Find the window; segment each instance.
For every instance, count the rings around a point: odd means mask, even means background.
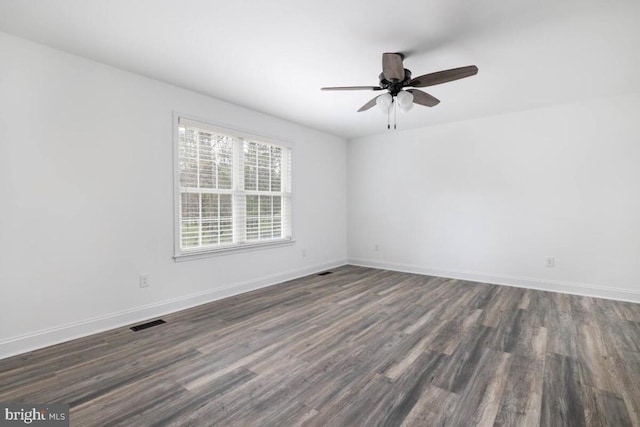
[[[288,146],[267,139],[209,125],[180,117],[178,121],[176,186],[176,256],[267,244],[287,242],[292,241],[291,212],[291,150]]]

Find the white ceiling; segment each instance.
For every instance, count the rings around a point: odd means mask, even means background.
[[[319,87],[338,85],[376,85],[383,52],[406,52],[404,65],[416,75],[475,63],[480,70],[477,76],[425,89],[443,102],[434,108],[419,107],[398,115],[398,127],[404,129],[640,90],[636,73],[640,66],[640,3],[636,0],[480,0],[400,0],[395,2],[376,0],[271,1],[167,0],[120,0],[98,1],[76,0],[0,0],[0,30],[31,40],[318,129],[349,138],[386,131],[386,117],[374,109],[360,114],[355,111],[377,93],[369,92],[320,92]]]

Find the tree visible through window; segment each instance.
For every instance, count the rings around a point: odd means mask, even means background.
[[[236,135],[231,132],[181,118],[178,129],[179,245],[178,254],[190,252],[282,240],[291,240],[291,217],[290,213],[291,193],[291,159],[290,148],[251,137]]]
[[[253,142],[244,142],[244,186],[246,193],[246,220],[247,240],[256,240],[274,238],[280,238],[282,231],[282,148],[275,146]]]

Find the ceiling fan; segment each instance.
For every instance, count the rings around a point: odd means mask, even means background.
[[[404,68],[403,61],[405,56],[401,53],[383,53],[382,58],[382,72],[379,76],[379,86],[324,87],[320,90],[369,90],[376,91],[387,90],[387,92],[372,99],[361,107],[358,112],[366,111],[376,105],[389,114],[392,106],[395,110],[396,105],[403,110],[408,111],[415,104],[431,107],[437,105],[440,101],[431,95],[415,88],[421,88],[440,84],[472,76],[478,73],[478,68],[474,65],[457,68],[426,74],[413,78],[410,70]]]

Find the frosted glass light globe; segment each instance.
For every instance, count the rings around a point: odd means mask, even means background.
[[[414,98],[412,93],[405,91],[401,91],[397,94],[396,98],[399,107],[404,111],[409,111],[413,106],[413,100]]]
[[[384,93],[386,94],[381,95],[376,98],[376,104],[380,109],[382,112],[387,113],[389,108],[393,101],[393,100],[392,96],[388,93]]]

